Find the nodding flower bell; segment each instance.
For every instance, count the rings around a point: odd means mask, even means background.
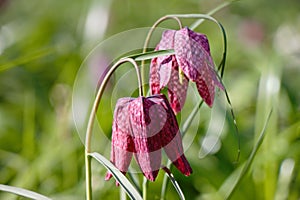
[[[168,157],[181,173],[188,176],[193,172],[184,154],[183,149],[181,136],[175,115],[165,96],[160,94],[147,97],[141,96],[137,98],[123,98],[119,99],[115,107],[113,124],[111,150],[111,161],[119,170],[125,174],[127,171],[133,155],[145,177],[149,180],[154,181],[156,178],[161,165],[161,149],[163,148]],[[108,172],[105,179],[108,180],[113,176]]]
[[[156,48],[158,50],[174,49],[175,53],[174,55],[160,57],[152,59],[150,67],[150,85],[152,94],[159,94],[164,87],[168,87],[168,94],[173,111],[176,113],[180,112],[184,104],[186,97],[188,82],[190,80],[196,83],[197,88],[200,95],[210,108],[213,104],[215,92],[215,87],[218,87],[224,91],[224,87],[220,81],[215,71],[214,64],[211,55],[207,37],[204,34],[196,33],[186,27],[177,31],[175,30],[167,30],[164,32],[160,41]]]

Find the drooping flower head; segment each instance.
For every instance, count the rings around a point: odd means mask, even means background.
[[[150,97],[124,98],[119,99],[116,105],[114,116],[112,135],[111,156],[111,161],[119,170],[125,174],[127,171],[133,154],[145,177],[150,180],[154,181],[161,166],[161,149],[164,149],[168,157],[178,169],[182,173],[187,176],[191,174],[192,170],[183,153],[183,150],[181,136],[175,115],[166,98],[164,95],[155,95]],[[106,180],[110,179],[112,175],[109,172],[106,177]]]
[[[156,50],[174,49],[175,54],[170,56],[163,56],[152,59],[150,73],[150,85],[152,94],[158,94],[164,87],[168,87],[168,93],[172,109],[176,113],[182,110],[186,97],[188,82],[189,80],[195,82],[200,95],[210,108],[213,104],[215,92],[215,87],[218,87],[223,90],[225,89],[219,80],[215,71],[214,64],[210,52],[210,47],[207,38],[204,34],[196,33],[186,27],[178,31],[172,30],[166,30],[163,34],[161,40],[157,46]],[[181,70],[183,74],[180,73]]]

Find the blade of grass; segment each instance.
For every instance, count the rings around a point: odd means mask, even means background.
[[[132,55],[127,56],[128,58],[132,58],[136,61],[140,61],[152,59],[160,56],[164,56],[171,55],[175,53],[173,49],[168,49],[170,50],[163,50],[153,51],[149,51],[144,53],[140,53]]]
[[[143,200],[141,196],[137,190],[130,182],[126,177],[126,176],[121,173],[112,163],[103,156],[100,154],[96,152],[92,153],[87,154],[92,157],[98,161],[101,164],[113,175],[116,180],[125,191],[131,199],[138,200]]]
[[[257,152],[261,145],[264,139],[266,131],[267,126],[269,122],[270,118],[272,114],[272,109],[269,113],[269,114],[263,128],[257,141],[249,157],[241,171],[236,181],[232,184],[232,182],[230,181],[225,181],[225,183],[220,187],[219,192],[220,194],[224,194],[224,199],[230,199],[230,198],[238,187],[242,180],[245,176],[249,170],[252,163],[255,157]]]
[[[239,1],[237,0],[233,0],[231,1],[227,1],[221,4],[212,10],[207,13],[207,15],[212,15],[217,12],[228,6],[232,3],[236,1]],[[200,19],[198,20],[191,25],[190,26],[190,27],[192,30],[199,26],[203,21],[204,23],[204,19]]]
[[[182,128],[181,133],[183,138],[186,133],[188,129],[195,117],[199,109],[200,109],[204,102],[202,99],[201,101],[199,101],[198,105],[194,107],[194,108],[191,113],[186,120],[183,125]],[[161,199],[165,199],[167,186],[170,179],[168,178],[167,174],[165,174],[162,185],[161,194]],[[173,165],[171,165],[171,161],[169,160],[168,159],[167,166],[171,172]]]
[[[1,62],[0,64],[0,72],[20,65],[25,64],[32,61],[40,58],[50,54],[51,53],[55,52],[54,51],[53,49],[43,49],[41,50],[37,50],[39,51],[32,52],[27,55],[25,55],[21,57],[15,59],[2,64]]]
[[[162,168],[165,172],[167,176],[170,180],[177,192],[181,200],[185,200],[184,194],[183,193],[178,183],[174,177],[174,176],[171,172],[167,167],[163,166]]]
[[[51,199],[45,196],[32,191],[17,187],[11,186],[0,184],[0,190],[3,191],[8,192],[21,196],[32,199],[41,200],[51,200]]]

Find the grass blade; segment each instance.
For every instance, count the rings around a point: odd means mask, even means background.
[[[269,122],[272,113],[272,109],[269,114],[262,130],[258,139],[250,155],[243,168],[242,169],[238,169],[240,172],[237,179],[233,184],[232,181],[230,181],[226,180],[224,184],[220,187],[219,192],[219,193],[224,194],[224,199],[230,199],[236,189],[249,170],[252,163],[255,157],[257,152],[261,145],[265,136],[267,126]],[[239,172],[235,172],[232,174],[236,174]],[[230,176],[229,179],[231,178]]]
[[[7,61],[6,63],[2,63],[1,59],[0,61],[0,72],[7,70],[14,67],[28,63],[35,60],[39,59],[48,55],[54,52],[53,49],[44,49],[33,52],[27,54],[27,55],[20,57],[17,58],[13,60]]]
[[[226,1],[212,10],[207,13],[207,15],[212,15],[219,11],[228,6],[232,3],[238,0],[233,0],[231,1]],[[199,26],[204,20],[205,19],[200,19],[198,20],[191,25],[190,26],[190,27],[192,30]]]
[[[100,154],[96,152],[92,152],[94,153],[89,153],[88,155],[94,158],[101,164],[110,172],[123,188],[130,198],[136,200],[142,200],[142,198],[138,191],[136,189],[122,173],[108,160],[103,156]]]
[[[17,187],[11,186],[0,184],[0,190],[3,191],[8,192],[21,196],[32,199],[41,200],[51,200],[51,199],[47,197],[32,191]]]
[[[140,61],[152,59],[160,56],[164,56],[171,55],[175,53],[173,49],[168,49],[170,50],[165,50],[151,51],[143,53],[136,54],[128,56],[126,57],[132,58],[136,61]]]
[[[162,168],[165,172],[168,177],[176,190],[181,200],[185,200],[184,194],[183,193],[178,183],[171,172],[168,168],[164,166],[163,168],[162,166]]]

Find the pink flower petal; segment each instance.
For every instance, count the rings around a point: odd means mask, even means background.
[[[208,42],[206,37],[200,34],[191,34],[191,32],[187,27],[176,32],[174,42],[174,47],[176,58],[180,66],[188,78],[193,81],[196,82],[198,90],[201,96],[208,105],[212,106],[214,98],[215,88],[216,86],[221,89],[225,89],[219,80],[215,71],[214,64],[210,55]]]
[[[162,50],[173,49],[174,47],[174,38],[176,31],[174,30],[167,30],[163,32],[162,37],[159,43],[159,49],[157,50]]]
[[[110,160],[119,170],[125,174],[126,174],[127,171],[132,157],[132,152],[135,152],[134,144],[133,141],[129,127],[128,106],[132,99],[130,98],[122,98],[118,100],[114,113],[114,117],[112,135],[111,152],[111,156]],[[110,173],[107,173],[105,180],[109,180],[112,176]]]
[[[195,40],[195,42],[196,42],[205,49],[205,50],[209,55],[210,57],[210,49],[208,40],[206,36],[206,35],[199,33],[193,31],[187,28],[184,29],[187,29],[187,33],[191,39]]]
[[[159,65],[157,63],[157,58],[155,58],[151,60],[150,68],[149,83],[150,84],[151,94],[159,94],[160,92],[160,86],[159,69]]]
[[[150,82],[151,94],[159,94],[161,89],[165,87],[169,81],[171,74],[171,69],[172,64],[171,61],[172,60],[171,56],[160,56],[160,57],[152,59],[150,66]],[[173,43],[174,38],[175,30],[168,30],[164,31],[161,39],[160,42],[155,49],[156,50],[162,50],[173,49],[174,44]]]
[[[159,139],[159,130],[151,129],[155,125],[159,127],[160,126],[160,122],[158,118],[150,115],[150,110],[154,105],[157,110],[157,106],[150,100],[144,97],[139,97],[131,103],[129,107],[131,128],[132,130],[132,134],[136,151],[135,157],[143,173],[148,180],[154,181],[158,173],[160,167],[161,161],[161,142]]]
[[[161,89],[167,86],[168,82],[170,81],[172,69],[172,58],[175,56],[170,56],[164,60],[160,64],[160,66],[158,70],[159,72],[159,76],[160,86],[159,84],[160,89]]]
[[[173,56],[161,56],[157,58],[157,63],[159,67],[159,72],[160,78],[159,76],[160,82],[160,87],[161,89],[165,87],[169,81],[171,75],[172,65],[172,61]],[[173,49],[174,47],[174,36],[176,31],[174,30],[167,30],[163,32],[162,37],[158,46],[158,50],[162,50]]]
[[[135,99],[129,98],[122,98],[118,100],[114,114],[112,137],[111,162],[123,173],[126,174],[133,154],[145,177],[153,182],[157,178],[161,163],[161,149],[164,148],[167,155],[178,169],[184,174],[188,176],[192,171],[190,166],[183,153],[182,140],[176,118],[169,103],[164,95],[156,95],[145,98],[146,97],[139,97]],[[111,172],[106,174],[105,180],[109,180],[112,176]]]
[[[214,87],[210,87],[213,85],[208,85],[204,79],[200,77],[196,82],[196,84],[198,91],[200,95],[208,106],[212,107],[214,98],[214,92],[215,94]]]
[[[185,102],[187,93],[188,85],[188,80],[186,76],[185,75],[181,75],[182,77],[182,83],[180,83],[179,70],[178,64],[175,58],[175,56],[173,56],[172,67],[171,76],[168,85],[167,84],[168,90],[168,94],[170,101],[171,106],[175,114],[176,114],[181,111],[182,108]]]
[[[184,155],[181,136],[176,118],[169,105],[166,99],[165,98],[165,103],[164,101],[165,106],[168,111],[168,121],[161,132],[161,139],[163,147],[166,153],[169,158],[178,169],[180,171],[185,175],[188,176],[192,173],[192,170],[189,164]]]

